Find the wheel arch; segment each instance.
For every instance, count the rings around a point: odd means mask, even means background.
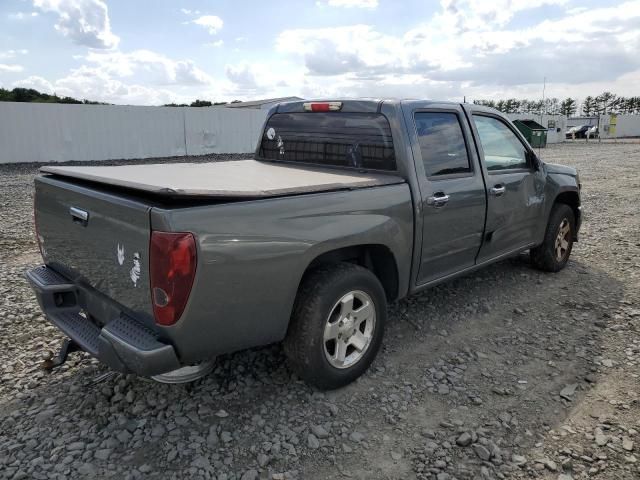
[[[386,245],[380,244],[360,244],[335,249],[324,252],[316,256],[307,266],[300,281],[300,286],[306,275],[310,272],[321,266],[334,263],[347,262],[356,264],[368,269],[378,278],[384,289],[388,301],[396,300],[399,296],[399,274],[397,261],[394,254]]]
[[[580,198],[578,191],[574,190],[566,190],[559,193],[555,198],[553,204],[564,204],[570,207],[574,214],[576,224],[579,225],[581,221]],[[574,240],[577,240],[577,229],[574,233]]]

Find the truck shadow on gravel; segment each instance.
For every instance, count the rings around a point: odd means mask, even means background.
[[[192,385],[163,385],[132,376],[118,374],[93,383],[107,369],[80,354],[54,374],[37,373],[28,387],[4,396],[0,404],[0,443],[6,444],[5,466],[18,459],[28,437],[18,433],[30,428],[34,439],[30,444],[58,473],[101,477],[107,471],[187,475],[197,478],[294,478],[435,478],[438,473],[460,478],[540,475],[530,460],[549,429],[557,429],[600,379],[603,337],[612,320],[610,314],[624,294],[623,285],[602,271],[574,260],[559,274],[545,274],[532,269],[522,255],[391,305],[384,347],[368,373],[352,385],[334,392],[318,392],[291,375],[279,344],[219,357],[213,373]]]

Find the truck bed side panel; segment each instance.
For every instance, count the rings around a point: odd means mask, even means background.
[[[196,361],[211,355],[278,341],[285,336],[296,293],[304,271],[313,260],[323,253],[345,247],[364,244],[384,244],[393,254],[397,263],[400,297],[407,293],[413,238],[413,216],[409,185],[402,184],[347,191],[173,210],[152,209],[152,229],[195,232],[198,245],[198,268],[190,299],[182,318],[175,326],[167,328],[167,336],[171,338],[183,361]]]

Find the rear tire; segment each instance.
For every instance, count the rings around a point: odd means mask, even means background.
[[[532,264],[537,268],[544,271],[553,272],[557,272],[563,269],[567,263],[572,250],[575,232],[575,216],[573,211],[568,205],[557,203],[552,208],[547,226],[543,243],[537,247],[531,249],[530,256]]]
[[[349,384],[364,373],[373,361],[381,345],[386,319],[386,297],[381,283],[371,271],[357,265],[348,263],[337,263],[318,268],[305,276],[298,293],[288,331],[284,343],[284,350],[294,371],[307,382],[321,389],[334,389]]]

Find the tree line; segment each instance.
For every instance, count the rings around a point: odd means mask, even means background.
[[[169,107],[206,107],[231,104],[238,103],[242,102],[239,100],[234,100],[230,102],[223,101],[221,102],[213,102],[206,100],[202,100],[198,99],[188,104],[184,103],[180,104],[174,103],[165,104],[162,106]]]
[[[42,93],[34,89],[24,88],[15,88],[11,91],[0,87],[0,101],[15,102],[57,103],[70,104],[100,104],[104,105],[107,103],[85,100],[79,100],[75,98],[66,96],[58,97],[55,93],[51,95],[50,94]]]
[[[67,96],[59,96],[55,93],[51,94],[42,93],[34,89],[17,87],[11,90],[0,88],[0,101],[13,102],[55,103],[70,104],[110,105],[107,103],[87,100],[85,99],[81,100]],[[238,103],[242,101],[234,100],[231,102],[213,102],[206,100],[197,99],[189,104],[185,103],[179,104],[173,103],[162,105],[172,107],[206,107],[218,105],[224,105],[230,103]]]
[[[576,98],[568,98],[561,100],[557,98],[548,98],[544,100],[533,100],[512,98],[504,100],[474,100],[474,104],[495,108],[504,113],[523,113],[536,115],[547,114],[572,116],[578,114],[589,116],[600,114],[640,114],[640,97],[622,97],[610,92],[604,92],[599,95],[586,97],[580,104]],[[34,89],[17,87],[12,90],[0,88],[0,101],[76,104],[85,104],[108,105],[108,103],[86,100],[80,100],[73,97],[42,93]],[[170,103],[162,106],[175,107],[206,107],[241,102],[235,99],[231,102],[215,102],[197,99],[189,104],[185,103]]]
[[[492,107],[504,113],[522,113],[538,115],[544,114],[573,116],[577,114],[588,116],[603,114],[640,114],[640,97],[624,97],[608,92],[604,92],[596,96],[587,96],[580,104],[576,98],[568,98],[561,100],[557,98],[548,98],[544,100],[510,99],[496,101],[492,100],[474,100],[474,104]]]

